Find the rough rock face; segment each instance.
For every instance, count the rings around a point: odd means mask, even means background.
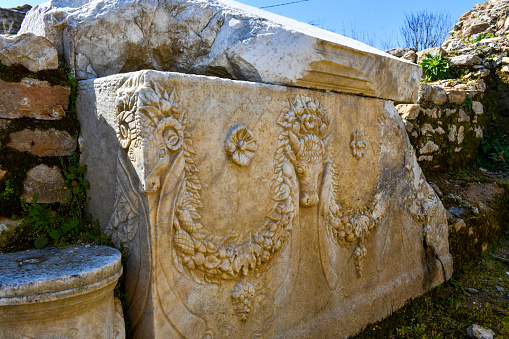
[[[57,52],[53,44],[43,37],[37,36],[33,34],[21,34],[10,36],[6,35],[0,36],[0,62],[7,66],[18,63],[23,65],[31,71],[36,72],[42,70],[58,68],[58,57]]]
[[[87,79],[125,72],[147,69],[174,71],[185,73],[212,75],[220,77],[327,90],[383,98],[401,102],[415,102],[416,85],[422,70],[412,63],[403,61],[357,41],[302,23],[228,0],[207,1],[203,0],[189,1],[185,0],[153,1],[113,0],[84,2],[76,0],[52,0],[33,8],[25,18],[20,33],[33,33],[47,38],[56,44],[60,54],[64,55],[68,63],[76,72],[77,79]]]
[[[484,109],[480,101],[485,89],[484,83],[480,80],[469,82],[464,88],[452,87],[445,81],[441,84],[421,84],[418,104],[403,104],[396,106],[404,122],[411,141],[416,150],[419,163],[427,170],[443,169],[465,166],[474,163],[485,126]]]
[[[68,107],[69,100],[70,88],[61,86],[51,86],[49,82],[29,78],[25,78],[19,83],[6,82],[0,79],[0,118],[12,119],[26,117],[44,120],[58,120],[63,118]]]
[[[22,152],[28,152],[34,155],[43,156],[67,156],[72,154],[76,148],[77,142],[71,137],[67,131],[61,131],[51,128],[47,130],[31,130],[27,129],[10,134],[10,141],[7,146]]]
[[[67,201],[66,190],[63,188],[64,184],[64,179],[59,168],[55,166],[51,168],[45,165],[38,165],[27,172],[27,178],[24,184],[24,191],[21,198],[25,198],[27,202],[31,202],[34,198],[34,194],[37,194],[37,203],[46,203],[63,202]]]
[[[444,209],[434,191],[425,181],[399,115],[390,101],[351,95],[176,73],[141,71],[79,82],[77,108],[83,143],[82,155],[87,164],[87,179],[90,183],[90,210],[116,244],[122,242],[129,256],[126,271],[128,312],[135,338],[210,337],[241,338],[256,336],[271,338],[288,337],[346,338],[356,333],[368,323],[377,321],[412,298],[450,278],[453,264],[448,249],[448,227]]]
[[[32,7],[28,5],[27,5],[9,9],[4,8],[0,8],[0,34],[16,34],[19,29],[27,11]]]

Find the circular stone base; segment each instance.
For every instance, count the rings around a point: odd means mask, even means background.
[[[121,257],[120,252],[113,248],[102,246],[79,246],[65,249],[50,248],[41,250],[32,250],[7,254],[0,254],[0,322],[0,338],[113,338],[114,333],[115,311],[113,290],[122,272]]]

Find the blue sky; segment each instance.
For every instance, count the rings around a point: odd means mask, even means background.
[[[301,2],[277,7],[267,8],[268,11],[308,23],[312,23],[322,28],[334,31],[338,33],[351,36],[353,31],[357,31],[357,39],[362,40],[362,36],[389,43],[395,47],[398,43],[399,29],[403,24],[406,13],[424,10],[432,12],[449,12],[454,25],[460,15],[473,8],[475,4],[483,2],[479,0],[395,0],[391,1],[375,0],[308,0]],[[281,4],[300,0],[241,0],[239,1],[251,6],[261,7]],[[7,8],[18,6],[27,3],[31,5],[43,3],[43,0],[0,0],[0,7]],[[381,45],[375,47],[381,48]]]

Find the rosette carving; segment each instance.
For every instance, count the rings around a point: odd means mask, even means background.
[[[257,143],[252,132],[246,126],[238,124],[232,127],[229,132],[225,142],[225,149],[226,153],[230,156],[232,161],[236,164],[240,166],[247,166],[250,162],[254,155],[257,148]]]

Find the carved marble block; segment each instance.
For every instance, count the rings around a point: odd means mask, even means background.
[[[274,338],[345,337],[355,334],[368,323],[380,320],[408,300],[447,280],[452,275],[452,258],[448,251],[448,229],[444,208],[422,174],[398,113],[391,102],[379,99],[200,76],[152,71],[142,71],[80,82],[77,112],[82,126],[81,149],[88,168],[92,213],[117,244],[122,243],[129,256],[126,272],[128,312],[135,338]]]

